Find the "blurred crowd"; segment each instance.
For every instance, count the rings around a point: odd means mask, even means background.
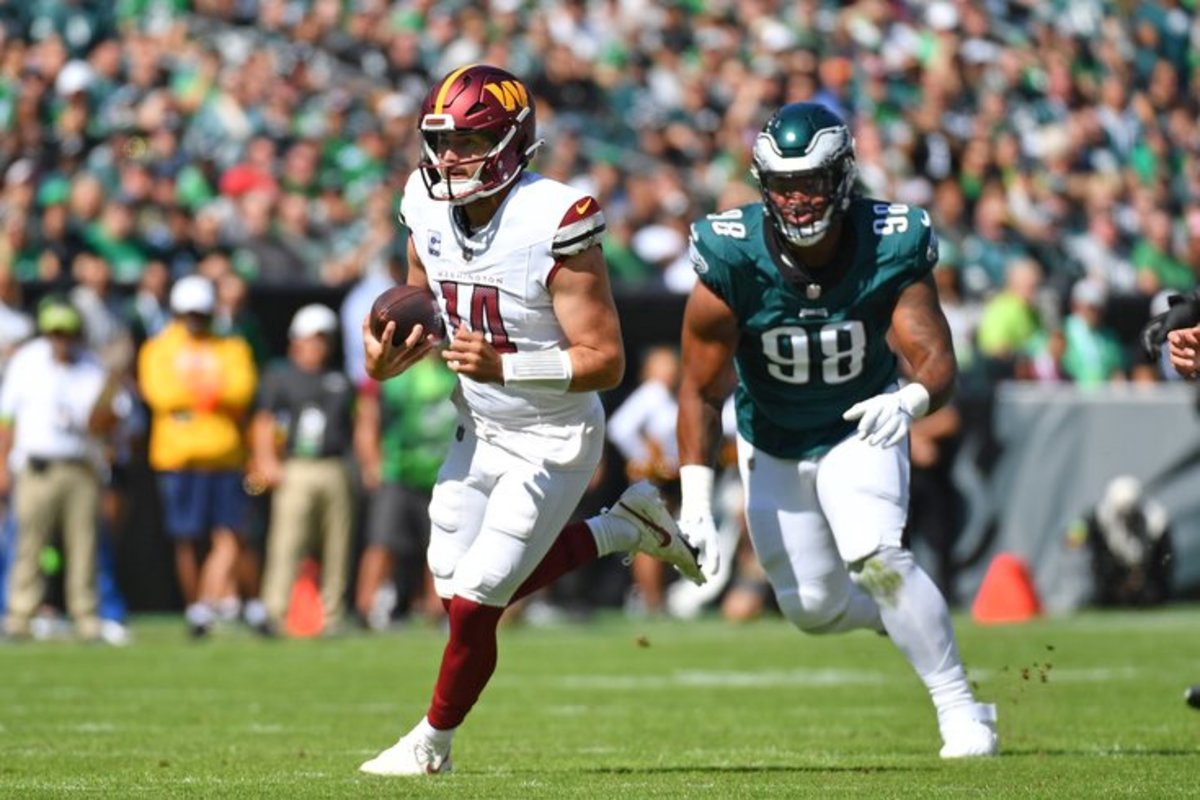
[[[1074,306],[1071,286],[1086,279],[1077,303],[1112,297],[1151,300],[1160,290],[1188,290],[1200,265],[1200,126],[1198,119],[1200,28],[1191,0],[1029,0],[691,1],[597,0],[448,2],[364,0],[47,0],[0,4],[0,165],[4,167],[0,259],[19,281],[70,281],[82,253],[103,258],[118,284],[134,285],[157,262],[174,278],[197,271],[214,278],[233,270],[250,282],[343,285],[385,269],[403,250],[394,215],[397,194],[418,153],[414,114],[429,83],[460,64],[483,60],[505,66],[529,82],[549,146],[535,167],[585,186],[603,202],[611,228],[607,251],[618,284],[687,291],[686,232],[693,216],[756,198],[748,173],[749,143],[767,115],[782,102],[813,99],[831,106],[854,125],[863,188],[873,195],[929,207],[942,239],[942,262],[963,303],[978,310],[997,293],[1034,294],[1039,338],[1072,334],[1059,317]],[[983,348],[1011,347],[1019,334],[1005,329]],[[1036,266],[1037,284],[1011,276],[1017,263]]]
[[[258,371],[270,356],[248,295],[301,284],[347,291],[345,366],[356,392],[363,387],[354,341],[362,304],[403,271],[404,233],[395,220],[400,191],[418,156],[417,109],[431,82],[461,64],[483,60],[522,75],[536,99],[540,132],[548,140],[533,167],[598,197],[609,221],[605,251],[618,290],[685,294],[693,282],[685,240],[694,217],[758,199],[749,171],[750,144],[768,115],[782,103],[813,99],[836,110],[853,126],[863,192],[928,208],[940,239],[942,261],[935,273],[965,376],[985,387],[1002,378],[1092,386],[1119,379],[1163,380],[1161,366],[1137,351],[1133,335],[1142,319],[1165,308],[1167,294],[1193,289],[1200,266],[1200,20],[1193,0],[677,0],[660,4],[641,0],[114,0],[0,0],[0,348],[5,356],[34,333],[33,310],[21,295],[53,290],[81,314],[80,336],[104,366],[128,365],[127,389],[140,404],[131,350],[170,327],[169,291],[187,276],[202,275],[212,283],[211,330],[244,338]],[[914,465],[945,468],[945,446],[960,424],[952,417],[914,434]],[[650,606],[666,603],[659,576],[641,582]],[[626,454],[635,472],[648,470],[645,455]]]

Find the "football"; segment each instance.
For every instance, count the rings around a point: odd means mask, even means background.
[[[374,301],[370,314],[370,330],[376,338],[381,338],[388,323],[394,321],[396,325],[393,341],[394,346],[402,344],[417,324],[422,325],[427,334],[432,333],[439,340],[445,337],[443,322],[433,293],[425,288],[406,285],[398,285],[385,290]]]

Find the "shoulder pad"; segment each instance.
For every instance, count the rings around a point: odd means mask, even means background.
[[[551,253],[557,259],[569,257],[582,252],[599,242],[606,228],[604,215],[599,202],[589,195],[576,200],[569,205],[554,234],[551,245]]]

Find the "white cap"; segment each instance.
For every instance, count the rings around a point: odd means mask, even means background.
[[[384,119],[389,119],[410,116],[418,110],[418,102],[408,95],[400,92],[391,92],[380,100],[377,107],[377,114]]]
[[[1139,479],[1131,475],[1120,475],[1113,478],[1106,487],[1104,501],[1114,510],[1120,512],[1127,512],[1135,508],[1142,498],[1142,485]]]
[[[173,287],[170,294],[170,308],[176,314],[183,314],[192,313],[210,315],[214,312],[215,304],[215,290],[211,281],[199,275],[190,275],[180,279]]]
[[[334,334],[339,328],[339,320],[337,314],[327,306],[320,304],[310,304],[299,309],[292,318],[289,328],[289,337],[293,339],[304,338],[320,334]]]
[[[1071,299],[1073,303],[1089,305],[1098,308],[1104,307],[1107,295],[1106,287],[1097,280],[1085,278],[1076,282],[1071,291]]]
[[[82,60],[72,60],[65,64],[58,73],[55,82],[55,89],[58,94],[65,97],[87,89],[93,81],[93,70],[87,62]]]

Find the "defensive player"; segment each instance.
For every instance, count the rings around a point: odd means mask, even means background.
[[[595,199],[525,168],[537,148],[534,104],[521,80],[496,67],[477,65],[456,69],[430,89],[419,116],[424,158],[405,186],[400,220],[409,230],[407,283],[432,289],[452,336],[442,356],[461,379],[455,397],[461,420],[431,496],[429,566],[448,611],[450,632],[429,711],[411,732],[360,768],[367,773],[388,775],[449,772],[452,737],[490,678],[497,659],[496,627],[505,605],[598,556],[621,550],[647,552],[675,565],[686,577],[703,582],[697,561],[650,483],[630,486],[611,511],[564,529],[599,462],[604,442],[604,417],[597,391],[617,386],[624,371],[624,350],[600,242],[605,220]],[[431,338],[417,325],[402,346],[393,346],[394,321],[377,340],[363,321],[367,372],[379,381],[397,374],[427,353]]]
[[[712,463],[731,360],[736,367],[738,450],[750,536],[784,613],[802,632],[832,633],[861,628],[886,631],[926,684],[937,709],[945,758],[992,755],[998,751],[994,707],[976,703],[966,679],[944,598],[901,543],[908,501],[909,460],[907,434],[911,421],[942,405],[950,397],[956,373],[950,336],[930,273],[937,259],[937,242],[927,213],[918,208],[853,195],[856,171],[852,136],[843,121],[820,104],[794,103],[777,110],[754,141],[752,163],[763,201],[706,217],[692,227],[691,254],[698,279],[686,306],[682,338],[684,375],[679,395],[678,431],[682,489],[681,531],[700,549],[704,571],[716,570],[717,549],[711,509]],[[898,384],[897,355],[907,363],[910,383]]]

